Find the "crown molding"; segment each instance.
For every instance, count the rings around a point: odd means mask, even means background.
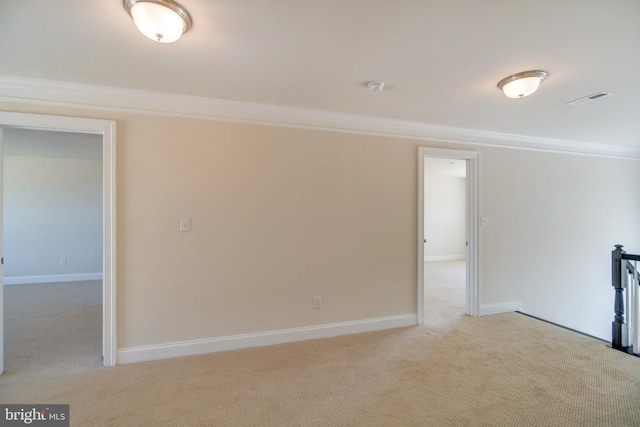
[[[0,75],[0,100],[4,101],[138,113],[210,120],[228,121],[266,125],[303,128],[426,140],[437,142],[500,147],[624,158],[640,158],[640,148],[632,147],[542,138],[440,126],[419,122],[278,106],[173,94],[47,80],[5,75]]]

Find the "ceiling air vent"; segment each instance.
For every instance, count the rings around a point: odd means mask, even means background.
[[[604,92],[600,92],[578,99],[567,103],[567,104],[575,106],[580,105],[611,95],[611,93],[602,91]]]

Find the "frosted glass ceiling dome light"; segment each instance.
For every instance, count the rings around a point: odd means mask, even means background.
[[[190,29],[192,24],[192,20],[186,9],[177,3],[171,0],[124,0],[123,5],[133,20],[140,32],[150,39],[163,43],[171,43],[176,41],[180,38],[182,34]]]
[[[497,85],[504,93],[508,98],[522,98],[531,95],[537,90],[541,83],[548,75],[548,73],[544,71],[536,70],[534,71],[528,71],[515,74],[502,79]]]

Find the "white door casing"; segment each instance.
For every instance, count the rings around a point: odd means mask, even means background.
[[[417,269],[417,306],[418,324],[424,324],[424,195],[425,157],[431,157],[466,160],[466,215],[467,233],[466,262],[466,313],[474,317],[479,315],[478,257],[478,193],[479,189],[478,182],[478,163],[479,153],[475,151],[419,147],[418,164],[418,204]]]
[[[116,265],[115,189],[115,165],[116,125],[115,121],[18,113],[0,111],[0,127],[13,127],[27,129],[84,133],[102,135],[103,141],[103,163],[102,167],[103,177],[103,333],[103,366],[114,366],[116,362]],[[5,369],[2,356],[4,351],[4,334],[0,328],[0,373]],[[0,327],[3,323],[4,313],[2,302],[3,293],[0,286]],[[2,222],[0,216],[0,248],[1,250]]]

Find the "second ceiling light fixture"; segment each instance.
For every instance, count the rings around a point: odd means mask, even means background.
[[[192,27],[192,20],[189,14],[185,8],[176,2],[171,0],[124,0],[123,5],[126,10],[133,19],[135,24],[142,34],[155,41],[163,43],[171,43],[176,41],[187,31]]]
[[[503,79],[497,84],[498,88],[502,90],[507,97],[512,98],[522,98],[530,95],[536,91],[544,79],[548,76],[547,72],[539,70],[533,70],[514,74]]]

